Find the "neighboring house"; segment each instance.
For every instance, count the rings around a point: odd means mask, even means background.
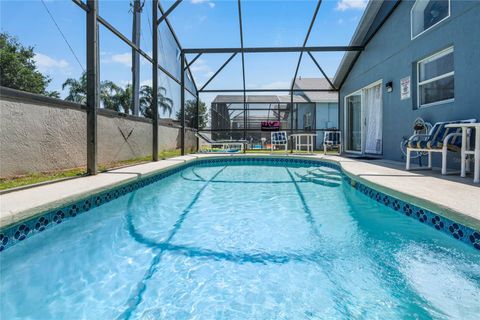
[[[403,156],[400,147],[402,137],[409,137],[413,132],[413,122],[418,116],[433,124],[439,121],[476,118],[480,122],[480,1],[419,0],[415,1],[373,1],[369,3],[351,42],[352,46],[367,42],[363,52],[346,52],[334,80],[335,87],[340,88],[340,125],[344,138],[344,153],[366,155],[374,155],[393,160],[402,160]],[[449,163],[458,164],[458,156],[454,156],[455,160]],[[379,26],[378,32],[371,32]]]
[[[306,91],[297,93],[305,98],[308,102],[315,103],[315,117],[316,129],[338,128],[338,122],[339,118],[338,109],[338,92],[318,92]],[[326,78],[300,78],[302,77],[296,79],[294,87],[296,89],[333,89]],[[321,149],[323,141],[323,130],[317,134],[316,147]],[[299,114],[298,119],[304,118]]]
[[[293,97],[294,103],[293,122],[290,116],[290,107],[291,99],[290,95],[246,95],[246,113],[243,112],[243,95],[219,95],[212,101],[211,110],[211,122],[212,138],[217,139],[234,139],[243,138],[243,130],[246,124],[246,138],[256,144],[261,144],[261,137],[270,140],[270,132],[261,132],[261,121],[280,121],[281,130],[289,131],[293,124],[293,132],[317,132],[316,147],[320,149],[323,139],[323,129],[338,128],[338,92],[309,92],[296,91]],[[294,89],[332,89],[327,80],[320,78],[296,78]]]

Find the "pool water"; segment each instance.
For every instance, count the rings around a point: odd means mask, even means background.
[[[357,191],[342,180],[339,172],[327,167],[316,168],[290,164],[253,165],[227,162],[213,165],[196,165],[98,207],[25,240],[1,253],[0,319],[330,319],[477,319],[480,312],[480,254],[473,248],[376,202]]]

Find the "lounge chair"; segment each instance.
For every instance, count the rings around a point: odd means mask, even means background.
[[[285,150],[286,153],[288,149],[288,140],[287,133],[284,131],[280,131],[278,132],[272,132],[271,135],[271,150],[273,153],[275,146],[284,146]]]
[[[408,141],[407,145],[406,166],[406,170],[410,170],[411,152],[426,152],[428,155],[428,165],[426,169],[432,169],[432,153],[436,152],[438,153],[442,153],[442,165],[441,174],[447,174],[447,155],[448,151],[459,152],[461,148],[461,128],[446,128],[446,124],[459,123],[475,123],[476,119],[470,119],[467,120],[439,122],[434,125],[428,134],[417,134],[412,136]],[[470,139],[470,132],[468,132],[467,144]]]
[[[248,141],[244,140],[225,140],[215,141],[202,134],[198,132],[194,135],[204,141],[209,145],[210,145],[210,150],[204,150],[204,152],[207,151],[213,151],[215,146],[216,147],[220,147],[220,151],[229,152],[242,152],[244,151],[244,147]],[[219,152],[219,151],[215,151],[215,152]]]
[[[333,149],[334,147],[338,148],[338,154],[342,153],[341,152],[341,144],[342,146],[341,137],[341,132],[337,130],[330,130],[324,132],[323,144],[324,154],[326,154],[328,148]]]

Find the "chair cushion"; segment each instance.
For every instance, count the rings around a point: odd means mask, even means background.
[[[455,133],[461,133],[462,128],[447,128],[446,126],[447,124],[462,123],[473,123],[477,121],[474,119],[469,119],[467,120],[452,121],[440,122],[435,124],[431,131],[430,138],[428,139],[429,143],[429,148],[441,148],[443,145],[443,141],[448,134]],[[447,147],[452,150],[456,151],[460,150],[461,146],[461,137],[457,136],[449,139]]]
[[[328,131],[324,133],[324,143],[327,144],[331,144],[336,145],[340,143],[340,132],[336,132]]]
[[[425,140],[421,140],[419,141],[409,141],[408,143],[408,147],[414,149],[440,149],[443,147],[443,143],[437,142],[433,142]],[[454,144],[453,144],[448,143],[447,148],[451,151],[460,151],[460,147]]]
[[[448,134],[455,133],[461,133],[461,128],[447,128],[446,125],[448,124],[461,123],[474,123],[477,121],[474,119],[469,119],[467,120],[451,121],[439,122],[434,125],[429,134],[430,136],[425,140],[412,140],[408,141],[408,147],[418,149],[441,149],[443,146],[443,141]],[[456,136],[449,139],[448,143],[447,148],[452,151],[459,151],[461,147],[461,137]]]
[[[286,132],[275,132],[271,134],[272,144],[276,145],[281,144],[287,144],[287,137]]]

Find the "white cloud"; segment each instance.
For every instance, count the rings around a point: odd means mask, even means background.
[[[215,7],[215,3],[210,0],[191,0],[191,3],[194,4],[200,4],[204,3],[208,4],[210,8],[214,8]]]
[[[131,52],[127,52],[118,54],[114,54],[110,52],[101,52],[100,54],[102,57],[101,62],[104,63],[115,63],[120,64],[126,67],[131,68],[132,63],[131,58],[132,60]]]
[[[261,85],[259,89],[280,89],[289,88],[291,84],[292,83],[290,83],[286,81],[275,81],[277,82],[268,83],[270,84]]]
[[[58,70],[63,72],[67,72],[70,66],[70,65],[66,60],[62,59],[58,60],[54,59],[47,55],[40,53],[36,53],[34,57],[34,62],[35,60],[36,65],[41,72],[48,72]]]
[[[142,80],[140,83],[140,87],[145,86],[152,86],[152,79],[148,79],[146,80]]]
[[[126,52],[126,53],[112,55],[111,60],[113,62],[123,64],[124,66],[131,67],[132,58],[130,52]]]
[[[339,2],[337,4],[336,10],[343,11],[345,11],[351,9],[364,9],[366,6],[368,2],[368,0],[339,0]]]
[[[191,72],[200,76],[207,77],[211,77],[214,73],[211,69],[209,65],[207,64],[205,60],[201,59],[197,59],[194,63],[190,68]]]

